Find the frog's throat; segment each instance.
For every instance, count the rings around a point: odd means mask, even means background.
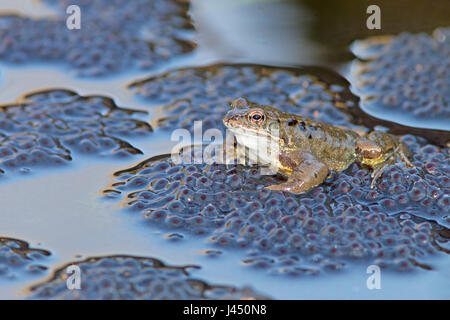
[[[281,145],[285,144],[284,143],[284,140],[279,137],[279,135],[275,135],[265,130],[260,130],[248,128],[235,127],[231,126],[227,126],[234,134],[236,137],[241,136],[243,136],[250,139],[257,139],[261,141],[265,139],[268,144],[271,140],[272,141]]]

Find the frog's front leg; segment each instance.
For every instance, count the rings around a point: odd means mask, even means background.
[[[286,191],[294,193],[303,193],[322,183],[328,175],[329,169],[326,164],[322,163],[309,153],[294,152],[287,154],[282,152],[279,156],[279,160],[282,166],[292,170],[292,172],[286,182],[276,185],[272,185],[265,188],[275,191]]]

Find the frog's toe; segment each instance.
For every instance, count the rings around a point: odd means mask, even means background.
[[[284,187],[283,188],[280,184],[278,185],[273,185],[267,186],[264,188],[272,191],[286,191]]]
[[[376,179],[372,177],[372,181],[370,185],[370,189],[373,189],[376,183]]]
[[[302,193],[303,193],[309,190],[310,189],[306,190],[303,188],[303,183],[297,184],[288,181],[283,183],[274,185],[266,186],[265,188],[270,190],[273,191],[285,191],[297,194]]]
[[[372,181],[370,185],[370,188],[373,189],[376,183],[376,182],[381,176],[384,172],[388,166],[388,163],[383,163],[383,164],[378,166],[374,168],[371,174]]]
[[[398,154],[402,162],[403,161],[406,165],[406,166],[411,168],[415,168],[415,165],[412,163],[410,161],[404,151],[400,151]]]

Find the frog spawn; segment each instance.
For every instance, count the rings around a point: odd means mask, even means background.
[[[139,299],[149,299],[153,300],[170,299],[268,299],[248,287],[242,288],[210,284],[192,277],[189,273],[190,269],[199,267],[195,266],[170,266],[154,258],[126,256],[106,256],[89,258],[85,260],[71,263],[55,271],[51,279],[31,288],[31,299]],[[67,290],[67,275],[66,270],[68,266],[78,266],[83,277],[81,284],[81,290]]]
[[[98,76],[120,72],[130,69],[149,68],[162,63],[172,57],[194,49],[193,43],[185,37],[179,37],[182,32],[193,28],[187,15],[189,5],[185,1],[171,0],[138,0],[128,3],[121,1],[98,0],[94,1],[80,1],[52,0],[47,3],[56,7],[58,15],[57,19],[37,19],[12,15],[0,16],[0,60],[16,63],[24,63],[36,61],[64,62],[80,76]],[[79,5],[81,13],[81,28],[77,30],[69,30],[66,26],[67,15],[65,10],[71,5]]]
[[[366,61],[353,64],[350,79],[357,92],[362,98],[362,104],[368,108],[388,111],[395,110],[399,111],[423,122],[431,119],[450,119],[450,75],[448,71],[450,67],[450,28],[435,29],[433,35],[420,34],[414,35],[405,33],[389,38],[371,38],[356,42],[353,47],[353,51],[358,58],[364,59]]]
[[[24,103],[0,106],[0,172],[16,172],[29,173],[32,167],[51,167],[63,165],[71,161],[74,152],[86,155],[94,155],[106,157],[126,157],[130,155],[143,153],[121,138],[139,137],[148,135],[152,130],[151,126],[145,122],[134,119],[136,115],[143,112],[117,107],[111,99],[98,96],[82,97],[73,92],[66,90],[48,90],[26,95]]]
[[[12,238],[0,237],[0,280],[6,279],[9,280],[14,280],[29,275],[41,275],[45,273],[48,268],[41,263],[52,254],[48,251],[29,247],[28,243],[24,241]]]
[[[336,176],[336,180],[330,184],[329,194],[336,198],[336,202],[349,203],[353,205],[365,205],[373,213],[385,213],[399,216],[404,214],[421,218],[432,221],[445,228],[450,228],[450,214],[449,210],[450,182],[449,176],[450,170],[449,148],[442,148],[429,144],[422,138],[411,135],[406,135],[401,138],[411,152],[411,160],[416,168],[406,168],[402,165],[391,165],[377,182],[375,188],[371,190],[364,187],[367,182],[371,180],[370,174],[365,170],[361,170],[355,165],[351,166],[346,172]]]
[[[129,87],[135,90],[139,96],[160,107],[165,116],[158,120],[158,125],[164,129],[184,128],[192,131],[193,122],[202,120],[202,130],[213,128],[223,129],[222,118],[230,108],[230,104],[236,97],[244,97],[253,102],[264,105],[270,105],[286,112],[299,114],[308,118],[328,123],[362,129],[351,122],[352,118],[347,111],[355,105],[355,101],[342,79],[327,73],[323,75],[315,71],[301,69],[270,67],[249,64],[241,65],[216,64],[205,67],[181,69],[165,73],[161,75],[133,83]]]
[[[61,166],[71,160],[70,152],[59,143],[59,141],[48,135],[41,135],[34,133],[13,134],[5,135],[0,133],[0,164],[6,171],[15,170],[25,175],[31,171],[30,167]],[[0,168],[0,172],[4,175],[5,171]]]
[[[411,270],[416,266],[426,266],[427,257],[443,249],[435,240],[435,234],[431,231],[437,225],[420,217],[441,223],[440,228],[446,227],[445,207],[440,209],[439,204],[445,204],[448,194],[448,180],[445,174],[448,170],[448,158],[442,157],[449,151],[429,146],[420,146],[413,136],[405,136],[404,140],[416,153],[415,165],[428,169],[428,160],[437,161],[437,170],[423,176],[423,182],[441,191],[430,208],[438,213],[434,219],[425,214],[423,204],[418,202],[415,190],[418,186],[415,171],[394,166],[382,176],[376,190],[370,188],[370,173],[354,164],[344,172],[334,173],[321,185],[302,195],[270,191],[261,187],[282,181],[282,176],[261,176],[258,169],[239,165],[197,164],[176,165],[170,158],[159,157],[147,160],[132,168],[115,173],[118,181],[105,191],[106,197],[119,198],[123,195],[130,210],[140,212],[147,222],[169,232],[176,230],[178,234],[186,232],[208,237],[208,242],[221,249],[241,248],[246,251],[245,265],[266,269],[269,273],[294,275],[317,274],[326,270],[337,270],[349,263],[358,261],[398,270]],[[405,189],[396,188],[400,180],[405,184]],[[426,193],[423,198],[436,197],[435,193]],[[393,186],[393,190],[388,190],[387,186]]]

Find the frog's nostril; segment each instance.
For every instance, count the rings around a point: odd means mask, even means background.
[[[224,120],[227,122],[235,122],[240,121],[238,120],[242,117],[238,114],[229,114],[228,116],[227,114]]]

